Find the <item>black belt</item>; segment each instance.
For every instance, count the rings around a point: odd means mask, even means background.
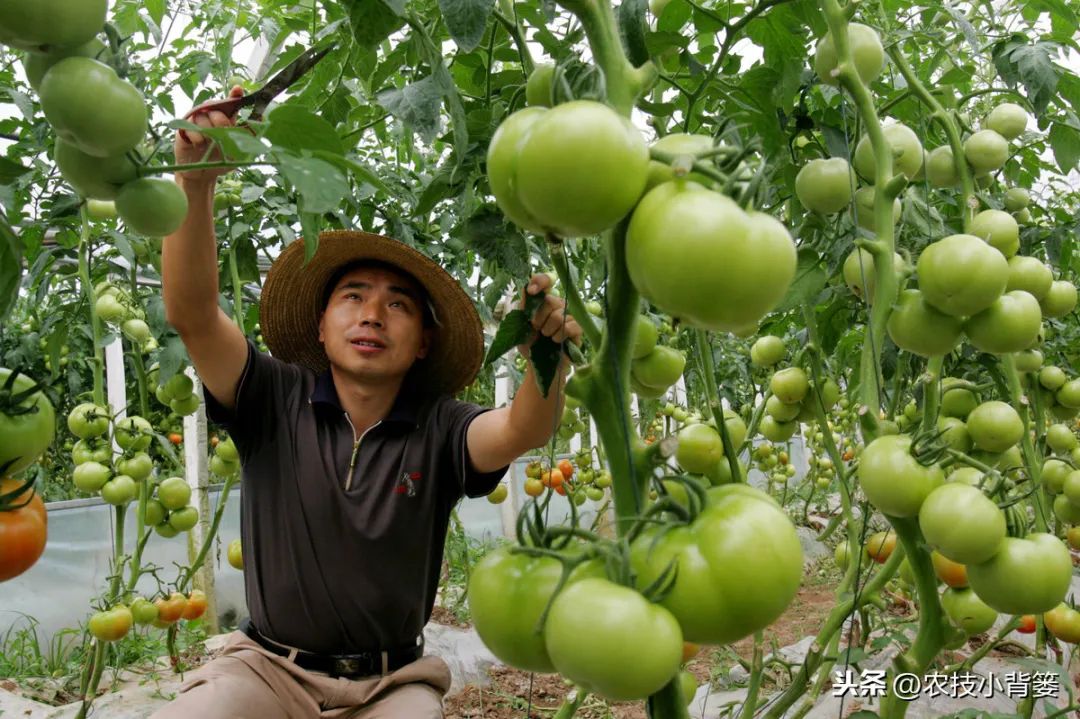
[[[333,677],[350,678],[385,674],[415,661],[423,655],[423,644],[403,648],[346,654],[319,654],[288,647],[275,642],[264,636],[253,627],[248,617],[239,624],[239,629],[262,647],[274,653],[288,658],[300,667],[311,670],[324,672]]]

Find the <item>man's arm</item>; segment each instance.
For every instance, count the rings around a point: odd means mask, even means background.
[[[234,409],[236,392],[247,360],[248,348],[246,339],[240,329],[219,307],[217,246],[214,228],[213,204],[216,181],[222,170],[203,170],[177,174],[177,182],[188,197],[189,209],[183,225],[174,233],[165,238],[162,250],[162,291],[167,320],[178,332],[206,389],[227,409]],[[183,134],[178,132],[175,144],[176,164],[186,164],[202,160],[209,146],[209,139],[200,133],[190,131]],[[232,120],[219,112],[198,114],[190,119],[202,127],[232,126]],[[220,152],[216,149],[209,158],[220,161]]]
[[[563,409],[565,376],[570,362],[564,357],[559,370],[546,398],[541,395],[530,362],[522,383],[509,407],[489,411],[480,415],[470,423],[466,439],[469,457],[474,470],[481,473],[492,472],[509,464],[529,450],[546,444],[553,434]],[[556,342],[571,341],[579,344],[582,332],[580,326],[565,310],[565,301],[547,294],[544,304],[537,311],[532,320],[533,325],[540,335],[548,336]],[[532,277],[527,291],[531,294],[550,288],[551,280],[547,275],[539,274]]]

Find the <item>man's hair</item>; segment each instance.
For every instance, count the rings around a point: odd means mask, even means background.
[[[422,312],[423,327],[428,328],[438,326],[438,321],[431,300],[424,286],[411,273],[392,263],[376,259],[358,259],[346,263],[340,267],[332,274],[324,288],[321,303],[322,311],[326,310],[334,290],[340,281],[349,273],[361,269],[377,269],[392,272],[410,280],[419,294],[415,299]]]

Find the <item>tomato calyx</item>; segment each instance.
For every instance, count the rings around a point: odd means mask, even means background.
[[[21,373],[18,368],[13,368],[0,389],[0,413],[11,417],[37,413],[41,410],[37,402],[26,404],[27,401],[37,393],[43,392],[45,388],[44,384],[34,381],[25,373]],[[15,390],[15,383],[20,376],[26,377],[31,380],[31,386],[21,390]]]
[[[15,489],[6,492],[0,491],[0,512],[14,511],[27,506],[33,501],[35,494],[33,487],[35,480],[31,478],[27,478],[24,482],[18,485]],[[16,458],[0,466],[0,476],[5,475],[7,467],[11,466],[18,459]],[[25,501],[17,501],[25,493],[26,495]]]

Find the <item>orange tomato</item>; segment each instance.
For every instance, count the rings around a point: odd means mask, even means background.
[[[183,439],[182,435],[174,432],[169,434],[168,438],[171,443],[175,445],[179,445],[182,443]]]
[[[563,459],[558,462],[557,468],[565,479],[570,479],[574,473],[574,466],[569,460]]]
[[[682,662],[685,663],[696,656],[702,649],[701,645],[690,642],[684,642],[683,645]]]
[[[968,586],[968,579],[965,565],[952,561],[935,550],[931,554],[934,571],[938,578],[951,588],[963,588]]]
[[[198,619],[206,612],[208,600],[204,592],[198,589],[193,589],[187,599],[181,615],[183,619],[190,620]]]
[[[868,556],[876,562],[882,564],[886,562],[891,555],[895,548],[897,540],[896,534],[891,530],[887,532],[877,532],[870,536],[866,541],[865,550]]]
[[[545,487],[551,487],[550,471],[543,471],[540,476],[540,480],[541,484]]]
[[[551,471],[549,477],[550,486],[557,488],[561,487],[564,483],[566,479],[563,472],[557,468],[552,470]]]
[[[212,435],[214,436],[211,436],[209,441],[211,446],[215,447],[219,444],[220,440],[218,436],[216,435]]]
[[[567,496],[567,492],[564,484],[554,485],[554,490],[559,494],[563,496]]]
[[[1030,634],[1036,632],[1036,616],[1027,613],[1026,615],[1022,615],[1020,623],[1017,629],[1018,632],[1025,634]]]
[[[158,621],[166,625],[172,624],[177,621],[183,616],[187,602],[187,598],[182,594],[178,592],[173,592],[168,598],[160,597],[156,599],[154,603],[159,608]]]
[[[32,487],[21,492],[18,496],[6,498],[4,504],[19,508],[0,512],[0,583],[18,576],[35,564],[43,553],[47,540],[47,514],[42,498]],[[0,479],[0,495],[12,493],[24,484],[24,479]]]

